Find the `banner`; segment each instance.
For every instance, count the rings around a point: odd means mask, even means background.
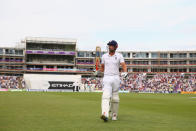
[[[181,94],[196,94],[196,92],[190,92],[182,91]]]
[[[27,89],[32,91],[33,90],[64,90],[68,90],[73,91],[73,84],[76,82],[81,83],[81,75],[64,75],[58,74],[60,75],[52,74],[24,74],[24,78],[26,86]]]

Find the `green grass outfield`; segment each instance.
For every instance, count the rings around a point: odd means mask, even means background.
[[[196,95],[167,94],[137,94],[133,93],[127,94],[120,94],[120,98],[119,121],[109,121],[108,123],[104,123],[100,118],[100,113],[101,93],[76,93],[54,92],[0,92],[0,131],[72,131],[132,131],[136,130],[145,131],[145,130],[154,131],[169,130],[176,131],[180,130],[187,131],[191,131],[196,130]]]

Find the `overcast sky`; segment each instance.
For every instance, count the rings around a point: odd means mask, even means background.
[[[44,37],[69,38],[76,38],[77,40],[78,48],[82,50],[94,50],[96,46],[101,46],[104,50],[108,41],[114,39],[119,43],[119,50],[176,50],[196,50],[196,0],[0,0],[0,46],[14,46],[16,42],[18,42],[27,36]]]

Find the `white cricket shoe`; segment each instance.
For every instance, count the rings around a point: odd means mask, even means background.
[[[112,116],[112,120],[115,120],[113,121],[117,120],[117,115],[114,113]]]

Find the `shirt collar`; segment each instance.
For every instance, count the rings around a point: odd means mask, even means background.
[[[116,52],[115,51],[114,55],[111,56],[108,51],[108,56],[111,57],[116,56]]]

